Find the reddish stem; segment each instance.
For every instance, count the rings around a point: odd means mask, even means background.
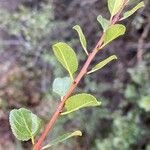
[[[104,37],[104,32],[102,36],[93,50],[92,53],[89,54],[87,60],[83,66],[81,70],[76,78],[72,83],[68,91],[61,101],[56,110],[51,119],[45,128],[44,132],[42,134],[35,145],[34,146],[33,150],[40,150],[43,142],[47,136],[49,132],[52,128],[56,121],[60,115],[64,107],[66,101],[70,96],[73,92],[82,78],[87,72],[88,68],[90,64],[94,58],[98,51],[99,50],[101,49],[103,43]],[[119,19],[120,14],[122,10],[122,8],[119,12],[110,23],[110,25],[112,25],[116,23]]]
[[[72,83],[66,95],[65,95],[60,103],[57,108],[50,121],[47,125],[43,133],[40,137],[38,141],[35,145],[33,149],[36,150],[40,150],[41,148],[41,146],[46,137],[56,121],[61,113],[64,107],[66,101],[73,92],[74,90],[77,86],[82,77],[87,73],[87,70],[91,62],[95,56],[98,51],[98,48],[102,45],[103,41],[103,35],[101,38],[94,49],[93,49],[92,53],[90,53],[87,60],[82,68],[80,72],[76,78]]]

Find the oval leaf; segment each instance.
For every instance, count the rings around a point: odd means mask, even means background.
[[[91,68],[93,69],[86,74],[88,74],[92,73],[102,68],[106,65],[111,61],[117,59],[117,56],[115,55],[113,55],[109,57],[96,65],[94,66],[96,67]]]
[[[34,114],[30,111],[24,108],[19,108],[21,109],[15,109],[10,112],[9,120],[13,134],[17,137],[16,138],[22,141],[26,141],[30,139],[31,139],[33,144],[34,144],[34,138],[37,133],[39,130],[41,126],[42,121],[41,120],[40,118],[39,118]]]
[[[72,28],[75,30],[76,30],[79,36],[80,41],[83,48],[87,55],[88,55],[87,48],[87,44],[86,39],[80,26],[78,25],[76,25]]]
[[[68,44],[61,42],[58,43],[54,45],[53,46],[53,50],[55,55],[58,60],[69,73],[70,76],[73,81],[73,74],[77,71],[78,65],[78,63],[76,55],[74,51]]]
[[[104,43],[102,47],[103,47],[118,37],[124,34],[126,30],[126,27],[125,26],[120,24],[115,24],[117,25],[113,25],[109,27],[106,31],[104,35]]]
[[[50,147],[62,142],[72,137],[78,136],[82,136],[82,132],[80,131],[75,131],[73,132],[67,133],[59,137],[52,141],[48,144],[42,148],[42,150],[45,149],[50,148]]]
[[[104,31],[105,32],[109,26],[109,21],[101,16],[100,14],[97,18],[97,20],[101,25]]]
[[[89,94],[83,93],[81,94],[79,94],[72,96],[69,98],[68,99],[65,104],[66,112],[63,112],[62,115],[65,115],[77,110],[78,110],[85,107],[95,106],[99,106],[101,103],[102,102],[98,102],[95,97]]]
[[[63,77],[65,78],[56,78],[53,83],[52,87],[53,91],[62,97],[65,95],[71,84],[72,80],[68,77]]]
[[[139,9],[143,7],[144,7],[144,2],[143,1],[141,2],[132,9],[129,11],[128,11],[123,14],[123,18],[122,18],[119,20],[123,20],[129,17],[133,14]]]
[[[124,4],[124,0],[108,0],[108,6],[111,16],[112,17],[118,13]]]

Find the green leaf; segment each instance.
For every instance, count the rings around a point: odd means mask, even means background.
[[[68,99],[65,104],[66,112],[63,112],[62,115],[65,115],[77,110],[78,110],[85,107],[95,106],[99,106],[101,103],[102,102],[98,102],[95,97],[89,94],[83,93],[81,94],[79,94],[72,96],[69,98]]]
[[[78,25],[76,25],[72,28],[75,30],[76,30],[79,36],[80,41],[83,48],[87,55],[88,55],[87,48],[87,44],[86,39],[80,26]]]
[[[139,9],[143,7],[144,7],[144,2],[143,1],[141,2],[134,7],[134,8],[129,11],[128,11],[123,14],[123,18],[119,19],[122,20],[123,20],[129,17],[133,14]]]
[[[66,140],[72,137],[78,136],[82,136],[82,132],[80,131],[75,131],[73,132],[67,133],[59,137],[52,141],[47,145],[42,148],[42,150],[49,148],[52,146],[53,146]]]
[[[109,26],[109,21],[101,16],[100,14],[97,18],[97,20],[101,25],[104,31],[105,32]]]
[[[124,4],[124,0],[108,0],[108,6],[111,16],[111,18],[118,13],[123,6]]]
[[[103,47],[112,41],[125,33],[126,29],[127,28],[123,25],[119,24],[115,24],[115,25],[110,26],[106,31],[104,34],[104,43],[102,47]]]
[[[40,118],[39,118],[34,114],[30,111],[24,108],[19,108],[21,109],[15,109],[10,112],[9,120],[13,134],[17,137],[16,138],[22,141],[26,141],[30,139],[31,139],[33,144],[34,144],[34,138],[37,133],[39,130],[41,126],[42,122]]]
[[[102,68],[106,65],[111,61],[117,59],[117,56],[115,55],[113,55],[109,57],[104,60],[96,65],[94,66],[96,67],[91,68],[93,69],[86,74],[88,74],[92,73]]]
[[[139,102],[139,106],[144,109],[145,109],[145,111],[149,112],[150,110],[150,96],[143,96]]]
[[[63,78],[56,78],[53,83],[52,87],[53,91],[62,97],[65,95],[70,86],[72,81],[71,80],[69,77],[65,77]]]
[[[53,50],[55,55],[58,60],[67,71],[68,71],[71,78],[73,81],[73,75],[77,70],[78,66],[78,62],[77,57],[74,51],[70,46],[65,43],[61,42],[58,43],[54,45],[53,46]]]

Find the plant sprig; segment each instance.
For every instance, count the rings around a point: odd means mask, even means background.
[[[80,41],[83,48],[88,57],[78,75],[75,76],[78,68],[78,62],[76,54],[72,48],[67,44],[62,42],[56,43],[53,47],[54,54],[62,66],[66,69],[68,73],[68,77],[58,78],[55,79],[53,85],[53,91],[60,96],[61,100],[57,108],[49,122],[46,126],[42,134],[35,144],[34,139],[38,132],[41,126],[41,119],[31,112],[23,108],[16,110],[11,110],[9,119],[11,127],[14,134],[19,140],[25,141],[30,139],[32,140],[33,148],[35,150],[39,150],[48,148],[65,140],[71,137],[76,136],[80,136],[82,135],[81,131],[70,132],[61,136],[54,140],[50,143],[42,147],[43,142],[54,125],[59,116],[68,114],[80,109],[87,107],[99,106],[101,104],[93,95],[86,93],[81,93],[71,96],[78,85],[78,84],[83,77],[100,69],[101,69],[110,62],[115,59],[117,59],[117,56],[113,55],[100,62],[96,65],[90,70],[88,69],[91,63],[95,57],[99,53],[102,48],[117,38],[125,33],[126,29],[124,25],[118,23],[118,22],[127,18],[140,8],[144,6],[144,2],[141,2],[131,10],[126,12],[122,14],[123,10],[128,4],[129,0],[108,0],[108,7],[110,14],[110,19],[108,20],[104,18],[100,15],[96,18],[102,27],[103,33],[92,52],[87,52],[87,41],[79,24],[73,27],[77,32],[79,36]]]

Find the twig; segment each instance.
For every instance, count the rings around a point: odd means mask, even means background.
[[[36,145],[34,146],[34,150],[40,150],[42,142],[43,142],[50,130],[54,124],[61,113],[65,104],[66,101],[73,92],[74,90],[77,86],[82,77],[87,73],[87,70],[91,62],[97,53],[98,52],[97,48],[101,46],[99,45],[102,45],[103,41],[103,39],[102,37],[94,49],[92,53],[90,53],[87,60],[82,68],[80,72],[76,78],[71,85],[68,92],[67,93],[63,98],[54,114],[51,119],[47,126],[46,126],[45,130],[42,135],[39,139]]]
[[[35,145],[34,144],[33,150],[40,150],[43,142],[48,134],[49,132],[52,128],[58,118],[63,110],[65,103],[70,96],[73,92],[84,75],[86,75],[88,68],[95,56],[99,51],[101,48],[103,43],[104,37],[104,33],[103,33],[100,39],[93,50],[92,51],[88,56],[87,60],[86,61],[81,70],[75,79],[72,83],[67,93],[63,98],[57,108],[51,119],[47,125],[44,131],[40,137]],[[110,26],[114,24],[119,21],[120,17],[119,19],[120,13],[121,13],[123,8],[121,8],[118,14],[111,20],[110,25]],[[126,2],[126,1],[127,0],[123,1]]]

